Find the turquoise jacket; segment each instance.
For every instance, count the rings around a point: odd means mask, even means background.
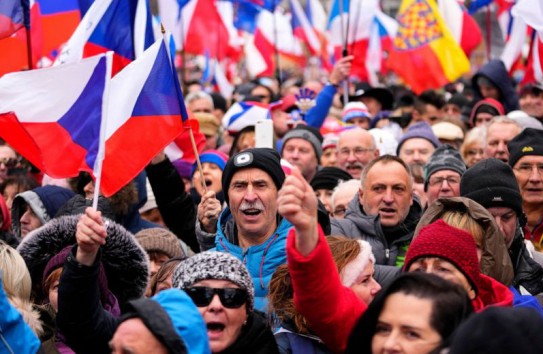
[[[232,216],[229,208],[227,206],[221,214],[218,223],[218,230],[215,240],[215,249],[218,251],[227,252],[233,255],[242,261],[247,267],[252,279],[255,290],[255,309],[266,312],[268,287],[271,277],[278,266],[286,263],[286,240],[288,232],[292,225],[286,219],[282,219],[273,234],[262,244],[244,249],[233,243],[236,238]]]

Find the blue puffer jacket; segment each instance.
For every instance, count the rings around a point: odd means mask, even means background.
[[[500,103],[502,103],[507,113],[519,109],[519,100],[514,87],[513,82],[508,73],[503,62],[497,58],[486,63],[472,78],[472,83],[475,93],[475,101],[478,101],[483,98],[481,94],[480,89],[477,83],[477,79],[482,76],[494,83],[501,93]]]
[[[282,219],[274,233],[263,244],[252,246],[244,249],[233,243],[236,238],[234,225],[232,215],[230,210],[227,206],[221,214],[218,223],[219,227],[215,239],[215,250],[230,253],[242,261],[248,269],[254,285],[255,291],[255,309],[265,312],[267,304],[266,296],[268,292],[268,287],[271,277],[278,266],[286,263],[286,240],[289,229],[293,226],[286,219]]]
[[[0,278],[0,353],[35,354],[40,348],[40,341],[28,325],[24,321],[20,313],[9,303]]]

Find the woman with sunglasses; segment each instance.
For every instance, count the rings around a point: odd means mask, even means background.
[[[241,261],[228,253],[208,251],[191,257],[180,263],[173,273],[173,287],[179,288],[185,291],[194,302],[198,308],[207,325],[210,348],[213,353],[252,353],[259,354],[278,353],[277,345],[272,332],[263,313],[254,310],[254,290],[252,281],[247,269]]]

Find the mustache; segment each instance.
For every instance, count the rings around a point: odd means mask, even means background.
[[[364,165],[360,162],[356,161],[358,162],[347,163],[345,166],[345,168],[358,168],[363,169],[364,167]]]
[[[256,200],[258,201],[252,202],[243,201],[239,208],[242,211],[253,209],[260,210],[260,211],[264,210],[264,206],[262,202],[260,200]]]

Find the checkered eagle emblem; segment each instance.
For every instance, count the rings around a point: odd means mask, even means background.
[[[417,0],[410,4],[404,12],[398,15],[398,20],[399,26],[397,35],[394,40],[394,46],[398,51],[412,50],[427,44],[443,36],[443,34],[432,9],[429,5],[426,0]]]

